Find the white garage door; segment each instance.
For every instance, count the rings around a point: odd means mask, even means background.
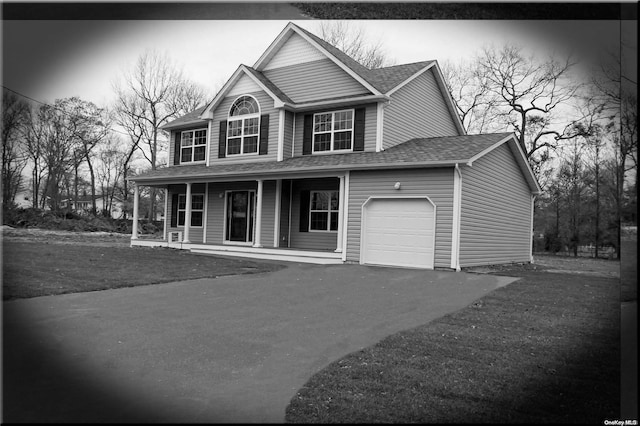
[[[370,199],[365,205],[363,210],[362,243],[362,255],[363,263],[373,264],[425,268],[434,269],[435,215],[435,207],[427,198],[415,198],[413,199]]]

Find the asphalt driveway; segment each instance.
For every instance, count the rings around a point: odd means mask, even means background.
[[[317,371],[344,355],[370,345],[395,332],[416,326],[463,308],[492,290],[516,279],[489,275],[347,265],[327,266],[288,263],[288,268],[267,274],[234,276],[3,302],[3,422],[283,422],[286,405],[300,387]]]

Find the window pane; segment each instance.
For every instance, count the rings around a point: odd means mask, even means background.
[[[258,127],[259,120],[257,117],[255,118],[245,119],[244,122],[244,134],[245,136],[252,135],[257,135],[258,133],[259,125]]]
[[[253,136],[249,137],[245,137],[244,142],[244,153],[253,153],[257,152],[258,138],[257,136]]]
[[[347,149],[351,149],[351,137],[352,131],[346,132],[336,132],[334,135],[334,150]]]
[[[332,113],[322,114],[315,115],[314,120],[314,132],[320,132],[331,131]]]
[[[202,226],[203,222],[203,213],[202,211],[198,211],[196,212],[192,212],[191,219],[191,226]]]
[[[338,210],[339,208],[339,192],[332,192],[331,195],[331,210]]]
[[[311,210],[328,210],[329,202],[329,193],[325,192],[313,192],[311,202]]]
[[[235,138],[237,139],[228,139],[227,147],[227,151],[229,155],[240,154],[241,143],[241,139],[239,138]]]
[[[189,148],[183,148],[181,151],[181,162],[191,162],[192,160],[191,156],[192,154],[192,148],[188,147]]]
[[[323,212],[311,212],[310,223],[310,230],[328,230],[327,224],[328,226],[327,219],[327,213]]]
[[[334,150],[351,149],[352,139],[352,134],[351,130],[346,132],[336,132],[334,135]]]
[[[181,144],[183,147],[186,146],[191,146],[193,143],[193,133],[191,132],[183,132],[182,135]]]
[[[331,148],[331,135],[330,133],[327,133],[323,134],[318,134],[314,135],[314,151],[329,151]]]
[[[205,160],[206,151],[206,147],[204,146],[199,146],[194,148],[194,161],[201,161]]]
[[[178,214],[178,226],[184,226],[185,220],[185,211],[179,211]]]
[[[195,132],[195,139],[194,144],[197,145],[201,145],[206,144],[206,130],[200,130]]]
[[[203,210],[204,204],[204,195],[192,195],[192,210]]]
[[[338,212],[332,212],[331,215],[331,219],[330,230],[337,230],[338,228]]]
[[[254,98],[247,96],[242,96],[235,102],[230,111],[230,116],[236,116],[250,114],[257,114],[259,111],[259,107],[256,100]]]
[[[344,112],[339,112],[335,114],[335,119],[334,130],[348,130],[352,129],[352,111],[342,111]]]
[[[237,120],[233,121],[229,121],[228,124],[228,137],[237,137],[241,136],[242,128],[242,120]]]
[[[186,208],[186,195],[182,194],[181,193],[178,197],[178,209],[183,210]]]

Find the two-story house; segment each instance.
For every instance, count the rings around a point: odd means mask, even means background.
[[[467,135],[457,114],[436,60],[369,70],[328,43],[290,22],[252,67],[241,65],[209,104],[164,126],[171,133],[170,166],[132,178],[137,192],[141,184],[166,190],[164,241],[139,240],[135,226],[131,245],[161,245],[199,252],[326,263],[349,263],[455,269],[466,266],[530,261],[534,196],[541,190],[513,133]]]

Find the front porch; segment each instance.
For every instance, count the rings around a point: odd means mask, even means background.
[[[226,245],[202,244],[186,243],[179,241],[170,242],[166,240],[154,239],[131,239],[131,247],[164,247],[191,251],[192,253],[208,255],[216,255],[251,258],[256,259],[274,260],[318,264],[343,264],[342,253],[337,253],[333,251],[323,251],[305,250],[285,248],[264,248]]]
[[[130,246],[165,247],[186,250],[200,254],[210,254],[322,264],[344,264],[346,254],[343,248],[346,237],[346,182],[348,174],[340,175],[270,179],[169,183],[163,187],[165,194],[165,219],[162,239],[141,239],[137,233],[138,183],[135,187],[134,210],[134,226]]]

